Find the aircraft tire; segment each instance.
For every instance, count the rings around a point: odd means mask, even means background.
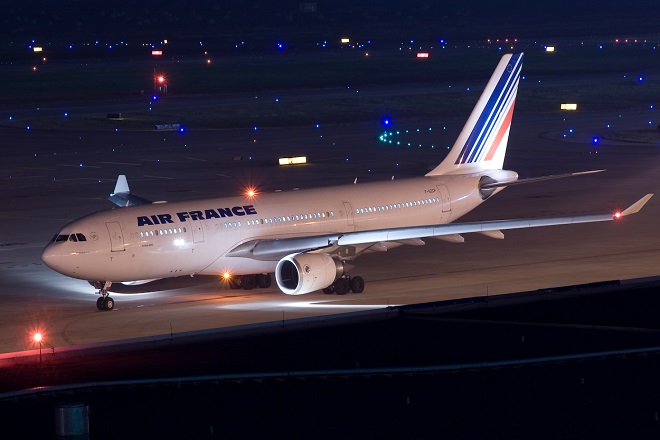
[[[242,286],[244,290],[252,290],[255,286],[256,288],[256,276],[254,275],[243,275],[242,278]]]
[[[353,293],[361,293],[363,292],[365,287],[365,283],[363,278],[359,276],[356,276],[351,278],[350,283],[350,288]]]
[[[325,294],[334,294],[335,292],[335,288],[334,283],[329,286],[321,290]]]
[[[96,305],[98,310],[104,310],[104,306],[103,303],[104,299],[103,297],[99,297],[96,302]]]
[[[114,309],[114,300],[110,297],[108,296],[104,298],[103,303],[103,307],[104,309],[109,311]]]
[[[335,289],[335,293],[338,295],[343,295],[347,294],[350,290],[350,286],[348,280],[345,278],[340,278],[335,281],[334,285]]]
[[[272,282],[272,278],[270,274],[257,274],[256,277],[256,283],[258,287],[263,288],[267,288],[271,286]]]

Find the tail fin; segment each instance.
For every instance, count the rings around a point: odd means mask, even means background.
[[[499,63],[454,145],[445,159],[436,168],[429,172],[426,176],[474,172],[489,169],[502,169],[508,140],[510,126],[522,67],[523,53],[517,54],[507,54],[502,57]]]

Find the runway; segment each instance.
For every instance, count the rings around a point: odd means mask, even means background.
[[[133,192],[156,201],[235,194],[247,183],[257,183],[263,192],[341,183],[420,175],[443,159],[442,149],[394,147],[377,142],[378,122],[333,126],[248,130],[193,130],[183,134],[174,132],[83,132],[0,129],[3,142],[12,147],[0,170],[0,231],[0,354],[33,349],[29,333],[38,328],[46,333],[45,347],[58,347],[304,317],[463,297],[489,295],[608,280],[658,276],[660,249],[656,219],[660,213],[657,196],[640,213],[618,222],[509,231],[504,241],[468,234],[465,244],[452,244],[428,238],[426,246],[408,246],[359,258],[353,271],[366,279],[366,291],[360,295],[330,296],[319,293],[290,298],[274,288],[250,291],[230,290],[214,277],[186,277],[130,287],[112,286],[117,309],[107,313],[96,310],[94,289],[84,281],[69,279],[49,270],[39,261],[42,247],[63,224],[87,213],[113,206],[106,199],[118,174],[127,174]],[[603,168],[606,173],[509,188],[462,220],[469,220],[602,213],[624,208],[645,194],[657,191],[660,160],[657,145],[603,141],[596,145],[591,142],[593,134],[603,132],[610,123],[613,130],[646,127],[656,114],[651,108],[622,113],[574,113],[568,118],[559,112],[539,114],[515,112],[505,165],[524,177]],[[467,115],[456,115],[439,121],[399,121],[409,129],[433,124],[437,145],[452,144]],[[278,168],[276,158],[294,154],[307,154],[310,164],[294,168]],[[570,127],[576,135],[562,138]]]

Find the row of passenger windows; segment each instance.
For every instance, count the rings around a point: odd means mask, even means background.
[[[376,212],[387,211],[418,206],[436,203],[440,202],[440,198],[429,198],[415,201],[405,202],[394,204],[384,205],[372,207],[356,208],[355,213],[358,214],[371,213]]]
[[[182,228],[180,227],[178,228],[173,228],[156,230],[144,231],[140,232],[139,234],[141,238],[148,237],[167,235],[179,234],[187,232],[185,227]]]
[[[328,211],[330,212],[313,213],[296,215],[281,217],[277,217],[261,219],[249,220],[246,221],[246,225],[257,225],[278,223],[295,221],[319,219],[334,217],[334,211]],[[241,226],[241,221],[237,222],[232,222],[224,223],[224,228],[232,228]]]
[[[73,234],[57,234],[53,237],[52,242],[66,242],[64,241],[80,242],[87,241],[87,240],[84,234],[80,233],[75,233]]]
[[[302,214],[282,217],[277,217],[251,220],[247,220],[246,225],[257,225],[296,221],[319,219],[334,217],[334,211],[327,212]],[[359,214],[386,211],[441,202],[439,198],[431,198],[422,200],[372,207],[358,208],[354,211]],[[145,231],[139,233],[141,238],[185,233],[187,228],[173,228]],[[86,241],[86,237],[81,233],[76,233],[72,234],[58,234],[53,237],[52,242],[63,242],[68,241],[77,242]],[[236,222],[227,222],[223,224],[226,229],[241,226],[241,221]]]
[[[244,223],[247,225],[258,225],[305,220],[329,218],[334,217],[334,211],[330,211],[328,212],[321,212],[288,216],[249,220]],[[144,231],[140,232],[139,234],[141,238],[175,234],[187,232],[184,226],[183,228],[173,228],[156,230]],[[243,226],[239,220],[234,222],[224,222],[224,228],[227,229]]]

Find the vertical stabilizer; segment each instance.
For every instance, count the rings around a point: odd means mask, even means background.
[[[523,53],[517,54],[507,54],[502,57],[480,98],[448,155],[436,168],[429,172],[426,176],[432,176],[445,174],[468,173],[491,169],[502,169],[507,145],[512,116],[519,82],[523,58]]]

